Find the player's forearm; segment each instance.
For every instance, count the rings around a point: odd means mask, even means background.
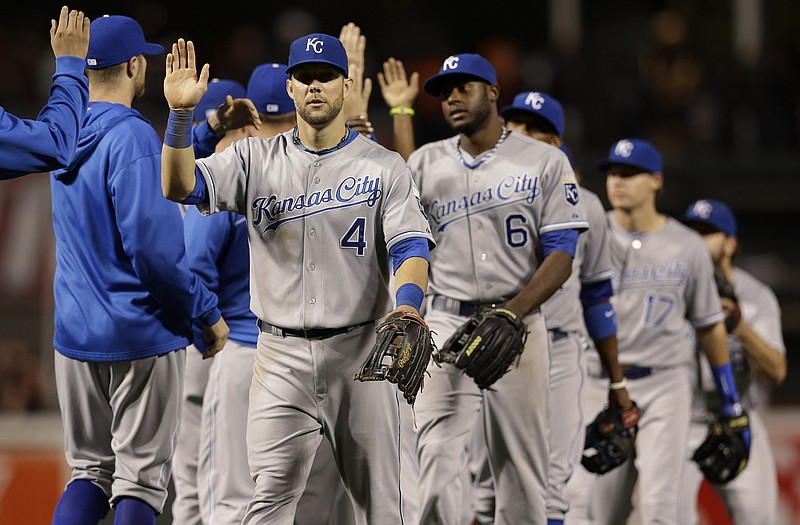
[[[395,288],[397,289],[404,284],[409,283],[415,284],[421,288],[425,292],[427,291],[428,281],[428,261],[421,257],[410,257],[400,265],[395,274]]]
[[[703,351],[712,367],[717,367],[729,363],[730,360],[727,342],[727,334],[723,323],[720,322],[710,326],[699,328],[696,331],[699,346]]]
[[[603,369],[608,373],[610,383],[620,383],[623,379],[623,375],[618,360],[617,338],[615,334],[602,339],[594,340],[595,347],[598,353]]]
[[[571,274],[572,266],[572,258],[568,253],[558,250],[548,255],[534,274],[533,278],[519,293],[506,303],[506,307],[519,316],[524,316],[542,304],[559,289]]]
[[[394,145],[396,151],[407,161],[410,155],[416,149],[415,142],[412,115],[405,115],[397,114],[393,116],[393,123]]]
[[[765,342],[746,322],[742,321],[732,334],[741,341],[747,353],[750,363],[757,372],[769,378],[774,384],[779,385],[784,381],[787,371],[787,364],[785,355]]]
[[[195,161],[194,152],[191,147],[178,149],[165,145],[162,147],[161,166],[161,175],[162,189],[164,196],[168,199],[178,202],[182,201],[193,191],[196,182],[195,173]]]

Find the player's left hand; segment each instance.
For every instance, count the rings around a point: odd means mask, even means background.
[[[368,357],[354,376],[354,380],[365,381],[387,380],[396,384],[409,404],[413,404],[418,393],[422,388],[427,367],[435,350],[435,346],[428,326],[413,307],[402,304],[392,312],[376,329],[377,336],[375,344]]]
[[[734,416],[726,415],[721,415],[710,426],[708,436],[693,455],[692,459],[696,462],[706,478],[714,483],[721,484],[727,483],[737,477],[746,466],[749,458],[750,438],[749,415],[742,409],[739,414]]]
[[[419,73],[415,72],[408,77],[402,62],[394,58],[390,58],[383,63],[383,72],[378,72],[378,79],[382,96],[387,106],[390,108],[401,106],[412,108],[419,92]]]
[[[228,94],[224,103],[220,105],[216,111],[208,120],[209,127],[218,136],[223,136],[229,131],[236,130],[248,126],[252,126],[256,129],[260,128],[261,122],[259,114],[255,106],[251,100],[247,98],[240,98],[234,99]]]
[[[51,23],[50,36],[52,49],[56,58],[63,56],[75,56],[85,60],[88,50],[90,31],[90,19],[84,16],[83,11],[70,10],[65,6],[61,9],[58,21],[51,19]]]
[[[375,131],[373,125],[368,119],[367,113],[348,117],[346,121],[346,125],[353,130],[371,139]]]
[[[173,44],[172,51],[166,55],[166,70],[164,82],[164,94],[171,110],[193,110],[207,90],[210,66],[205,63],[198,78],[196,67],[195,51],[193,42],[179,38],[177,42]]]
[[[208,344],[206,351],[203,354],[203,359],[207,359],[214,356],[216,354],[224,347],[227,342],[228,336],[230,332],[229,328],[223,317],[221,317],[218,321],[212,325],[203,327],[203,338]]]

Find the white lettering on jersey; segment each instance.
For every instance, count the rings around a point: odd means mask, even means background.
[[[531,204],[541,192],[538,175],[532,178],[527,172],[520,175],[509,174],[505,177],[494,187],[488,187],[468,195],[463,195],[448,201],[433,200],[430,204],[428,216],[438,225],[438,232],[444,231],[448,224],[466,217],[523,201]]]
[[[307,39],[306,52],[311,50],[315,53],[320,54],[323,50],[323,46],[324,42],[316,37]]]
[[[255,211],[253,219],[253,226],[258,227],[265,221],[264,232],[277,229],[281,224],[332,210],[365,204],[372,208],[381,198],[380,177],[372,179],[367,175],[363,177],[348,177],[342,180],[336,188],[327,188],[320,191],[283,198],[274,194],[267,197],[258,197],[253,200],[251,207]],[[304,213],[287,217],[286,215],[299,210],[309,210]],[[332,206],[324,206],[331,202]]]

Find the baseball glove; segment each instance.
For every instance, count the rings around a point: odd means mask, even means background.
[[[451,359],[455,366],[463,370],[474,379],[479,388],[484,389],[488,388],[507,372],[523,351],[527,335],[526,325],[511,311],[504,308],[496,308],[467,320],[445,344],[445,359]]]
[[[728,280],[720,269],[715,270],[715,280],[720,298],[726,299],[732,303],[732,307],[726,309],[726,316],[724,321],[726,329],[729,334],[733,332],[741,320],[741,311],[739,307],[738,300],[732,283]]]
[[[736,417],[729,417],[721,416],[710,425],[709,433],[706,439],[694,453],[692,459],[698,464],[700,469],[708,480],[717,484],[725,484],[734,479],[745,467],[749,458],[749,447],[744,434],[749,431],[749,419],[746,413]]]
[[[428,326],[420,316],[412,312],[403,311],[392,314],[376,328],[377,336],[376,342],[368,357],[354,377],[357,381],[374,381],[387,380],[396,384],[409,404],[413,404],[424,383],[424,374],[431,358],[435,351],[435,346]]]
[[[582,465],[589,471],[596,474],[604,474],[619,466],[633,455],[635,440],[638,430],[640,411],[634,402],[630,408],[607,407],[599,413],[592,423],[588,425],[585,439],[584,454],[581,461]]]

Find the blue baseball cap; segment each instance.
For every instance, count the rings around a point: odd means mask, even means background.
[[[215,110],[226,100],[226,96],[229,95],[234,98],[242,98],[246,96],[245,88],[240,83],[233,80],[221,79],[214,78],[208,84],[208,89],[195,108],[194,112],[195,116],[194,120],[199,120],[208,119]]]
[[[626,165],[641,169],[646,172],[653,173],[662,173],[662,157],[656,148],[649,142],[642,139],[631,138],[629,139],[622,139],[611,146],[608,158],[597,161],[597,166],[601,171],[606,171],[611,164],[619,164]]]
[[[283,114],[295,111],[294,101],[289,96],[286,90],[286,81],[288,77],[285,64],[268,63],[257,66],[252,73],[247,86],[247,97],[252,101],[259,113],[266,114]]]
[[[90,25],[90,38],[86,62],[86,69],[101,69],[127,62],[130,58],[141,55],[152,55],[164,53],[163,45],[145,42],[144,33],[139,23],[129,17],[120,15],[105,15],[92,21]]]
[[[314,33],[298,38],[292,43],[290,47],[288,66],[286,72],[290,74],[292,69],[299,65],[307,63],[323,63],[332,65],[343,71],[345,78],[349,75],[347,54],[343,45],[338,38],[326,34],[318,33]]]
[[[565,116],[563,107],[556,99],[544,92],[527,91],[516,95],[513,100],[511,105],[506,106],[501,109],[500,114],[507,119],[516,112],[532,114],[540,117],[552,125],[555,130],[557,135],[562,136],[565,123]]]
[[[478,54],[460,54],[453,55],[445,59],[438,73],[426,80],[423,86],[426,93],[439,97],[442,84],[449,79],[459,75],[473,78],[486,82],[491,85],[497,84],[497,77],[495,68],[483,57]]]
[[[701,199],[689,205],[685,214],[679,219],[685,223],[702,223],[724,233],[725,235],[733,237],[737,235],[737,221],[731,209],[725,204],[719,201],[710,199]]]

